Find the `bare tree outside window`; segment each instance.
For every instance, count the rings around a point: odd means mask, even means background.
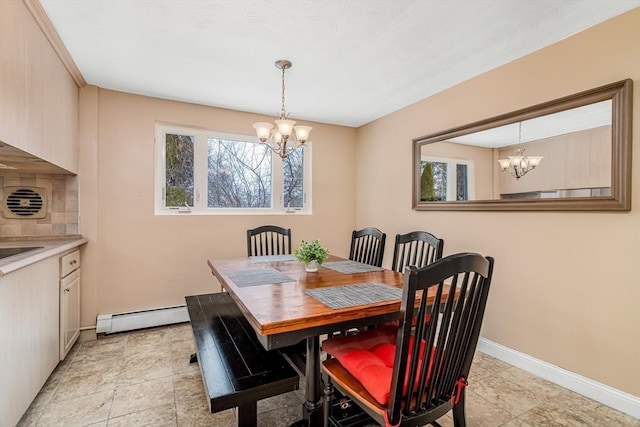
[[[468,166],[465,164],[457,164],[456,167],[457,178],[456,181],[456,200],[469,200],[468,189]]]
[[[272,201],[272,159],[270,149],[263,144],[219,138],[208,137],[208,183],[207,206],[211,208],[270,208]]]
[[[165,174],[165,207],[181,207],[186,205],[193,206],[194,184],[194,136],[171,134],[166,134],[165,145],[165,157],[166,161]]]
[[[284,160],[283,164],[284,182],[283,203],[286,208],[303,208],[304,182],[304,148],[299,148],[290,151],[288,155]]]

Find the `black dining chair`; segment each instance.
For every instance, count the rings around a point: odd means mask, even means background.
[[[282,255],[291,254],[291,229],[281,227],[273,225],[267,225],[247,230],[247,256]]]
[[[247,254],[249,257],[254,256],[279,255],[287,255],[292,253],[291,240],[291,229],[281,227],[273,225],[267,225],[247,230]],[[302,340],[297,344],[281,348],[280,351],[286,354],[301,372],[305,371],[306,340]]]
[[[381,267],[383,259],[386,234],[374,227],[369,227],[359,230],[354,230],[352,234],[351,244],[349,256],[349,260],[351,260],[374,266]]]
[[[322,371],[327,377],[324,390],[324,425],[328,426],[330,416],[335,425],[341,425],[332,416],[332,399],[334,387],[360,407],[379,424],[397,426],[438,425],[436,420],[452,410],[455,427],[465,427],[465,387],[469,385],[468,377],[480,331],[490,286],[494,262],[493,258],[471,253],[462,253],[445,257],[423,268],[412,266],[405,269],[399,326],[387,326],[367,330],[356,335],[332,338],[323,342],[322,349],[333,356],[322,363]],[[437,312],[438,321],[425,322],[426,316]],[[444,292],[446,285],[457,292]]]
[[[397,234],[395,238],[395,243],[392,264],[392,270],[398,272],[403,272],[406,266],[415,266],[419,268],[430,264],[442,257],[444,244],[444,240],[438,238],[432,234],[424,231],[414,231],[404,234]]]

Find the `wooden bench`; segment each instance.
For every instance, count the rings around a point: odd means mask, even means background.
[[[191,361],[199,364],[211,413],[237,407],[237,426],[255,426],[257,421],[257,401],[266,398],[299,389],[299,376],[278,350],[267,351],[258,341],[254,331],[230,296],[225,293],[186,296],[185,298],[196,347],[196,352]]]

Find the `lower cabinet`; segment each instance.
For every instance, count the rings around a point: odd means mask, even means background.
[[[80,332],[80,270],[76,270],[64,278],[60,279],[60,360],[64,359],[79,336]]]
[[[60,257],[60,339],[59,352],[60,360],[64,359],[79,336],[80,332],[80,252],[76,250]]]
[[[58,257],[51,257],[0,277],[0,426],[15,426],[58,363],[60,354],[59,331],[59,266]]]

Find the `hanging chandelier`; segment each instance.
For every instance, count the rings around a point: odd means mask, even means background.
[[[539,165],[543,158],[543,156],[527,156],[524,154],[525,150],[524,148],[517,148],[515,156],[510,156],[506,159],[498,159],[502,172],[507,171],[518,180],[530,171],[534,169]],[[521,144],[522,121],[519,124],[519,134],[518,143]]]
[[[292,64],[289,60],[279,60],[275,62],[276,68],[282,70],[282,95],[281,99],[282,103],[279,119],[275,121],[276,129],[272,123],[266,122],[259,122],[252,124],[260,141],[268,146],[283,159],[287,158],[289,151],[304,145],[308,140],[312,127],[308,126],[295,125],[296,121],[287,119],[289,115],[286,111],[285,106],[285,70],[291,68]]]

